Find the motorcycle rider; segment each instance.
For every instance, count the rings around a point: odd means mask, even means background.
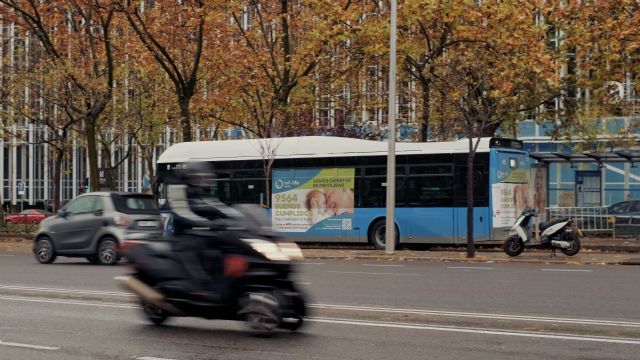
[[[220,275],[218,270],[213,275],[203,267],[203,261],[207,263],[209,268],[220,269],[222,257],[211,255],[212,251],[207,251],[215,240],[215,234],[210,232],[203,236],[202,231],[218,228],[223,219],[236,215],[235,211],[221,202],[211,191],[216,179],[214,171],[205,163],[192,162],[182,165],[183,169],[177,172],[176,177],[170,181],[167,187],[167,201],[172,213],[174,234],[177,239],[174,246],[174,252],[183,264],[186,270],[195,281],[198,289],[195,293],[209,300],[217,300],[220,296],[219,291],[215,291],[216,279]]]

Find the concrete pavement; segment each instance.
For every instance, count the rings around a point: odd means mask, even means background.
[[[310,325],[300,334],[284,334],[268,339],[249,337],[239,323],[193,319],[172,319],[166,327],[150,327],[142,317],[133,297],[117,288],[111,277],[128,271],[125,266],[94,266],[81,259],[62,259],[51,265],[40,265],[29,255],[10,254],[0,259],[0,359],[276,359],[299,358],[326,359],[537,359],[550,358],[573,359],[633,359],[640,348],[640,319],[636,310],[640,295],[636,288],[637,271],[636,267],[512,263],[508,264],[478,264],[352,260],[307,260],[300,264],[296,280],[309,294],[312,310]]]

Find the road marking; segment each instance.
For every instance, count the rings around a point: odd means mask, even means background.
[[[313,283],[305,282],[297,282],[297,284],[304,285],[310,285]]]
[[[61,348],[53,347],[36,345],[20,343],[9,342],[5,342],[0,340],[0,344],[1,346],[5,346],[16,347],[33,349],[44,350],[58,350]]]
[[[593,272],[593,270],[575,269],[541,269],[541,271],[548,271],[565,272]]]
[[[91,301],[62,300],[60,299],[40,299],[24,297],[10,296],[4,296],[0,295],[0,300],[19,301],[42,303],[50,303],[72,305],[80,305],[93,306],[113,308],[127,308],[129,309],[138,308],[139,306],[123,304],[111,303],[107,303]]]
[[[516,315],[487,313],[463,312],[421,309],[399,308],[331,304],[315,303],[308,306],[323,309],[331,309],[357,311],[381,312],[407,314],[456,317],[497,319],[504,320],[516,320],[536,322],[544,322],[563,323],[587,325],[595,325],[629,327],[640,327],[640,322],[631,322],[623,321],[557,317],[543,316]],[[138,308],[134,304],[110,302],[101,302],[97,301],[47,298],[38,298],[19,296],[12,296],[0,295],[0,300],[52,303],[75,305],[81,305],[116,308]],[[82,293],[79,289],[74,291]]]
[[[138,357],[134,359],[141,360],[175,360],[173,359],[163,358],[153,357]]]
[[[451,266],[446,268],[451,269],[471,269],[476,270],[474,269],[481,270],[494,270],[494,268],[490,267],[474,267],[468,266],[470,267],[460,266]]]
[[[135,295],[129,293],[119,292],[111,292],[103,291],[87,290],[65,289],[55,288],[33,287],[27,286],[5,285],[0,285],[0,289],[17,290],[35,291],[46,292],[70,293],[83,294],[88,294],[105,295],[120,296],[131,297]]]
[[[330,273],[352,274],[356,274],[377,275],[387,275],[406,276],[419,276],[419,274],[399,273],[381,273],[365,272],[345,271],[326,271]]]
[[[303,262],[298,264],[305,265],[324,265],[324,263],[310,262]]]
[[[307,318],[308,321],[315,322],[361,326],[396,328],[422,330],[450,332],[467,333],[487,335],[509,336],[564,340],[612,343],[634,345],[640,345],[640,339],[626,338],[606,337],[586,336],[558,333],[544,333],[509,330],[474,328],[466,327],[422,325],[407,323],[384,322],[380,321],[363,321],[335,318]]]
[[[324,309],[349,310],[353,311],[380,312],[406,314],[439,316],[477,318],[500,320],[515,320],[537,322],[567,323],[572,324],[613,326],[624,327],[640,327],[640,322],[633,322],[572,318],[564,318],[501,314],[479,313],[429,310],[394,308],[341,305],[323,304],[310,304],[309,307]]]
[[[362,266],[380,267],[403,267],[406,265],[384,264],[362,264]]]

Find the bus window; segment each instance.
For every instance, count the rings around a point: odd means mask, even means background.
[[[409,171],[411,175],[448,175],[452,174],[453,167],[450,163],[445,165],[439,165],[417,166],[411,166]]]
[[[212,187],[212,192],[224,203],[229,204],[234,201],[233,196],[232,185],[233,187],[233,182],[226,180],[217,180]]]
[[[264,189],[265,185],[265,180],[245,180],[243,181],[235,183],[235,187],[237,196],[234,202],[242,204],[260,204],[260,200],[264,200],[265,193]]]
[[[408,206],[416,207],[425,206],[440,206],[447,207],[451,206],[453,195],[453,178],[448,176],[422,176],[418,177],[409,177],[407,180],[408,197],[407,202]]]
[[[373,178],[364,178],[362,188],[362,207],[386,207],[386,177],[375,177]],[[405,177],[396,177],[396,207],[399,207],[403,205],[405,201]]]

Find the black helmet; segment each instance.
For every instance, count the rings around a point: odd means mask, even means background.
[[[212,186],[217,176],[216,176],[213,165],[209,163],[205,162],[190,162],[186,164],[185,180],[188,185],[202,187],[208,187]]]

